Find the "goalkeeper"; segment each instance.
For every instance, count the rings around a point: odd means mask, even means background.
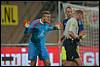
[[[46,32],[53,30],[58,30],[59,29],[59,25],[55,25],[55,26],[50,25],[51,15],[49,11],[44,11],[43,10],[42,15],[40,19],[37,19],[31,22],[30,24],[26,23],[25,26],[26,27],[24,33],[28,35],[29,34],[31,33],[32,35],[29,41],[28,50],[28,60],[32,61],[31,62],[30,65],[35,66],[36,66],[37,58],[38,55],[41,61],[42,60],[43,60],[45,65],[46,66],[50,66],[50,61],[48,52],[45,45],[46,39]]]

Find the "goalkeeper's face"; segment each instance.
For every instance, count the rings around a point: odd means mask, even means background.
[[[44,14],[44,22],[50,23],[51,21],[51,14]]]

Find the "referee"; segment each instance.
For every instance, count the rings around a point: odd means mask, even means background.
[[[72,18],[70,18],[66,25],[64,33],[65,39],[64,38],[64,43],[68,43],[64,45],[66,52],[67,57],[67,61],[71,62],[75,62],[76,64],[80,66],[81,64],[81,58],[80,60],[79,55],[76,49],[77,49],[78,44],[80,40],[79,37],[78,33],[79,27],[78,28],[78,23],[77,19],[78,21],[83,14],[83,11],[79,10],[76,10],[74,13]],[[68,64],[71,65],[71,63]]]

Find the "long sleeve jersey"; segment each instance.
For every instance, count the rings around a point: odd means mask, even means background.
[[[55,26],[52,26],[47,23],[44,23],[40,20],[42,19],[39,19],[32,21],[27,29],[26,27],[24,33],[24,34],[28,34],[32,33],[31,40],[31,41],[35,43],[39,43],[41,41],[45,41],[46,39],[46,32],[53,30],[53,27]]]

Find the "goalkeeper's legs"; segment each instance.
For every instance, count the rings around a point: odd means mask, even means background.
[[[46,66],[50,66],[51,64],[50,65],[50,61],[51,60],[48,59],[44,60],[45,67]]]
[[[36,66],[36,61],[31,60],[30,66],[31,65],[32,66]]]
[[[30,40],[29,42],[28,49],[28,60],[32,61],[30,63],[31,66],[36,66],[37,56],[37,51],[35,46],[34,43],[33,44]]]

